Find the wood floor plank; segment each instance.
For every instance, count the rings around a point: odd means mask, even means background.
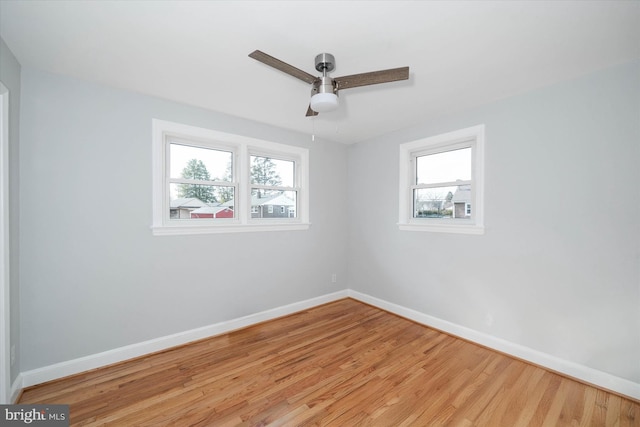
[[[635,404],[631,401],[627,399],[622,399],[620,413],[620,427],[627,427],[636,426],[640,425],[640,405]]]
[[[544,407],[541,403],[546,392],[551,389],[550,383],[553,376],[544,371],[540,370],[535,373],[534,375],[538,380],[527,385],[524,392],[516,393],[517,397],[526,399],[518,407],[522,408],[519,413],[518,417],[513,423],[513,427],[523,427],[536,424],[532,421],[538,409],[543,409]]]
[[[76,426],[350,426],[426,426],[439,425],[462,426],[640,426],[640,404],[547,371],[543,369],[428,328],[351,299],[344,299],[288,316],[157,353],[26,389],[19,403],[70,404],[71,425]]]

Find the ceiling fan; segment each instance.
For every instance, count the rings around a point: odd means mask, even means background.
[[[306,116],[316,116],[320,112],[326,112],[338,108],[338,90],[409,79],[409,67],[403,67],[332,78],[326,75],[335,69],[335,59],[333,55],[326,53],[318,54],[315,58],[315,70],[322,72],[322,76],[317,77],[286,63],[263,52],[257,50],[249,54],[250,57],[265,64],[306,82],[312,85],[310,105],[307,110]]]

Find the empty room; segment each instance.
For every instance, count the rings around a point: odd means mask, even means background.
[[[0,0],[0,252],[0,425],[147,426],[640,426],[640,1],[44,1]]]

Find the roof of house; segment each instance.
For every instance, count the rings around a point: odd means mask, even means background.
[[[283,194],[276,194],[278,195],[266,196],[260,198],[256,196],[252,196],[251,203],[252,206],[268,205],[287,206],[295,206],[295,201]]]
[[[206,207],[201,207],[194,210],[190,212],[193,214],[216,214],[222,211],[229,210],[231,210],[230,209],[224,206],[204,206]]]
[[[208,205],[206,203],[197,198],[178,198],[170,201],[170,208],[195,208],[204,207]]]
[[[452,200],[453,203],[470,203],[471,201],[471,186],[469,185],[460,185],[454,194]]]

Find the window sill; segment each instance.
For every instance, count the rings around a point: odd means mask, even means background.
[[[482,235],[485,233],[485,229],[482,225],[438,224],[426,224],[404,223],[399,223],[398,226],[400,231],[410,231],[433,232],[448,233],[461,234]]]
[[[286,224],[280,223],[278,224],[253,224],[213,225],[199,225],[189,226],[185,225],[169,226],[151,226],[153,236],[189,235],[229,233],[252,232],[287,231],[293,231],[306,230],[310,227],[311,223],[300,223]]]

